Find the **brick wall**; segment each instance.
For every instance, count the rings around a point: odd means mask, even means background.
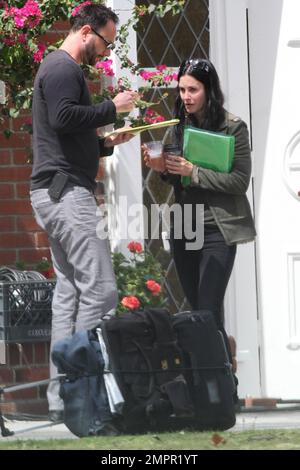
[[[43,342],[44,343],[6,344],[6,364],[0,366],[0,387],[16,384],[20,384],[43,380],[49,378],[49,343]],[[19,415],[46,416],[48,412],[48,406],[46,398],[46,385],[4,394],[0,403],[2,412],[6,415]]]
[[[27,154],[22,142],[30,144],[29,136],[20,131],[18,131],[8,140],[2,135],[0,135],[0,265],[13,265],[18,261],[22,261],[29,265],[32,265],[38,262],[45,256],[49,258],[48,240],[46,236],[37,225],[33,216],[28,194],[29,194],[29,180],[31,172],[31,165],[26,162]],[[16,123],[11,123],[12,127],[16,128]]]
[[[31,114],[23,112],[20,117],[14,120],[8,120],[1,126],[0,139],[0,265],[13,265],[19,261],[32,266],[38,262],[44,257],[50,258],[47,237],[36,224],[29,200],[29,182],[31,171],[31,166],[28,162],[28,151],[31,147],[31,139],[29,134],[21,130],[22,126],[31,118]],[[68,22],[56,22],[52,29],[41,38],[42,42],[51,43],[64,37],[69,28]],[[8,140],[4,135],[2,131],[8,128],[14,133]]]
[[[14,133],[9,140],[5,138],[0,128],[0,266],[7,265],[14,266],[16,262],[24,262],[26,266],[32,267],[44,257],[50,258],[47,235],[36,224],[29,199],[29,183],[31,171],[31,164],[27,162],[28,158],[28,150],[31,146],[31,139],[29,134],[22,131],[22,127],[31,117],[30,113],[23,112],[19,118],[5,122],[1,127],[10,129]],[[6,365],[0,365],[0,387],[42,380],[49,377],[49,343],[20,344],[6,344]],[[47,414],[48,408],[46,397],[46,386],[5,394],[0,407],[5,414],[25,414],[42,416]],[[52,29],[41,40],[51,43],[56,40],[64,37],[69,28],[68,23],[57,22]],[[97,81],[89,84],[92,93],[101,92],[101,82]],[[97,178],[100,180],[104,178],[104,168],[101,164]]]
[[[33,266],[44,257],[50,258],[47,236],[37,225],[33,216],[29,198],[29,183],[31,171],[31,166],[28,162],[28,151],[31,147],[31,139],[29,134],[21,130],[23,124],[31,118],[31,114],[24,112],[20,117],[14,120],[8,120],[0,127],[0,265],[13,265],[17,262],[24,262],[26,266]],[[50,43],[64,37],[69,28],[68,22],[57,22],[52,29],[43,36],[42,41]],[[102,84],[98,81],[89,84],[92,92],[100,92]],[[4,136],[2,131],[7,128],[13,131],[13,135],[8,139]],[[99,179],[103,178],[103,166],[99,172]]]

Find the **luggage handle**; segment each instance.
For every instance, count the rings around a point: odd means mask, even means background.
[[[151,363],[147,355],[144,351],[143,349],[137,341],[133,340],[132,341],[132,342],[137,348],[140,352],[145,361],[145,362],[148,367],[148,373],[150,373],[151,374],[149,380],[149,388],[146,398],[150,397],[155,387],[155,384],[153,370],[151,366]]]
[[[169,338],[174,338],[174,340],[172,341],[167,341],[167,343],[176,343],[173,330],[172,327],[171,322],[167,321],[169,313],[162,315],[160,310],[153,312],[152,313],[151,309],[147,309],[143,312],[146,314],[146,317],[151,324],[154,330],[157,344],[166,344],[166,341],[162,341],[162,339],[166,334],[168,328],[169,332]],[[157,321],[158,317],[164,324],[164,328],[160,328],[162,326],[159,321]],[[164,313],[168,311],[163,311]]]

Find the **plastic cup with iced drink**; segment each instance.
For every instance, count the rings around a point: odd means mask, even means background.
[[[161,141],[152,141],[145,144],[147,148],[148,153],[151,160],[151,168],[158,171],[163,171],[164,166],[163,151],[163,145]]]

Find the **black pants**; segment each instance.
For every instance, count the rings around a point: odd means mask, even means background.
[[[204,234],[204,243],[202,248],[198,250],[186,250],[185,245],[187,240],[183,237],[182,239],[174,239],[174,235],[171,230],[171,242],[176,269],[185,295],[189,302],[193,310],[209,310],[213,313],[219,329],[223,332],[229,355],[231,359],[230,349],[224,327],[223,303],[226,289],[232,270],[236,253],[236,245],[230,246],[226,244],[223,236],[217,227],[205,227]]]

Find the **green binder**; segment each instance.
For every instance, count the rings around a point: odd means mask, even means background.
[[[235,137],[215,132],[203,130],[189,126],[187,126],[184,131],[183,156],[192,163],[201,167],[214,170],[215,171],[228,173],[231,171],[234,155]],[[190,184],[191,178],[188,176],[184,176],[180,178],[184,187]]]

